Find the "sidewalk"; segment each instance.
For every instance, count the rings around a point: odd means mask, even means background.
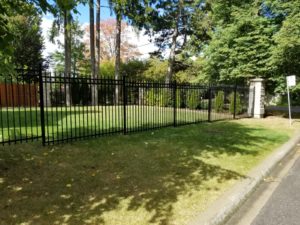
[[[250,197],[239,209],[225,225],[300,225],[300,150],[299,146],[294,150],[293,154],[288,157],[280,164],[273,171]]]

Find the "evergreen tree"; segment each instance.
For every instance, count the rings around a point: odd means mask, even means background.
[[[84,54],[86,51],[85,45],[82,40],[84,35],[84,31],[81,27],[77,19],[72,23],[71,28],[71,44],[72,48],[71,55],[71,71],[74,73],[79,72],[77,71],[81,69],[81,65],[85,62],[85,56]],[[65,58],[64,47],[64,43],[62,43],[58,41],[59,50],[55,51],[50,57],[52,61],[53,60],[55,64],[55,70],[59,72],[64,72],[65,68],[64,67]]]
[[[9,18],[9,26],[11,30],[14,37],[12,44],[14,48],[13,54],[12,61],[16,66],[20,68],[24,68],[37,69],[39,65],[43,63],[42,53],[44,46],[41,29],[41,18],[36,10],[33,5],[27,4],[22,7],[26,8],[26,13],[25,11],[21,14],[16,15]]]

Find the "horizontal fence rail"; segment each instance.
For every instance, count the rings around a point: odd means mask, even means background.
[[[0,143],[14,143],[32,140],[41,139],[44,144],[51,144],[99,136],[121,133],[139,132],[163,127],[184,125],[202,122],[222,120],[246,117],[247,113],[249,88],[234,86],[207,86],[196,84],[185,84],[173,82],[169,83],[152,81],[136,81],[128,80],[125,76],[121,79],[93,79],[89,77],[67,76],[61,73],[51,73],[39,71],[23,72],[6,77],[0,82],[0,108],[1,136]]]

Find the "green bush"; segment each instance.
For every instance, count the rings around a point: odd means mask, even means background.
[[[214,104],[214,108],[216,112],[223,112],[224,104],[224,92],[222,91],[218,91],[216,96]]]
[[[115,65],[113,61],[102,61],[100,65],[100,76],[104,78],[114,78],[115,70]],[[120,79],[122,79],[121,77]]]
[[[151,89],[147,91],[145,96],[146,104],[150,106],[156,106],[158,102],[157,98],[157,94],[155,93],[155,89],[151,88]]]
[[[236,115],[240,114],[242,113],[242,109],[241,98],[239,93],[237,93],[236,96]],[[230,103],[229,110],[231,114],[234,114],[234,92],[232,92],[229,96],[229,101]]]
[[[172,91],[166,90],[168,89],[165,89],[161,90],[161,91],[157,93],[158,105],[162,107],[169,107],[173,106],[172,95],[173,94]]]
[[[187,105],[189,109],[198,109],[200,107],[199,96],[197,92],[198,91],[192,90],[188,93]]]
[[[173,106],[172,95],[172,94],[170,91],[166,90],[155,91],[155,89],[151,89],[149,90],[148,90],[145,96],[146,103],[151,106],[171,107]]]
[[[179,89],[178,87],[176,94],[176,104],[177,108],[186,108],[187,106],[187,93],[186,89]]]
[[[209,99],[203,99],[202,98],[201,103],[199,106],[200,109],[208,109],[209,107]]]

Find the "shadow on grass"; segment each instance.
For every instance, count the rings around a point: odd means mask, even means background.
[[[231,180],[238,180],[246,175],[204,162],[206,158],[215,157],[222,159],[222,154],[231,155],[249,155],[254,156],[258,154],[258,150],[249,150],[246,146],[253,146],[260,142],[271,143],[278,142],[278,137],[270,135],[259,136],[258,132],[266,132],[263,128],[249,128],[238,123],[224,122],[196,125],[177,128],[169,128],[132,135],[108,137],[56,146],[50,146],[42,152],[37,145],[4,147],[0,149],[0,209],[1,213],[0,220],[7,224],[14,224],[24,222],[29,222],[33,224],[114,224],[118,216],[121,222],[124,218],[124,225],[133,223],[126,223],[126,214],[122,214],[121,207],[127,212],[131,212],[131,220],[139,224],[172,224],[171,220],[174,216],[174,204],[180,200],[179,196],[188,195],[193,191],[218,190],[218,185]],[[111,222],[104,214],[109,212],[112,218]],[[216,182],[214,186],[203,185],[212,181]]]

